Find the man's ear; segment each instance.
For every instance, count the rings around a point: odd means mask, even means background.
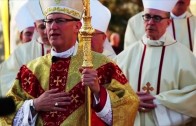
[[[75,27],[76,31],[78,32],[82,26],[82,23],[79,21],[77,21]]]

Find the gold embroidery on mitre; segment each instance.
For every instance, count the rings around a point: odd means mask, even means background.
[[[70,15],[76,18],[80,19],[81,17],[81,13],[75,10],[69,8],[59,7],[50,7],[45,10],[47,11],[44,11],[44,14],[45,16],[49,14],[50,13],[55,12],[59,12]]]
[[[147,86],[143,86],[142,89],[149,94],[151,93],[149,92],[154,90],[154,89],[149,82],[145,85]]]
[[[55,0],[55,3],[58,4],[62,1],[60,0]]]

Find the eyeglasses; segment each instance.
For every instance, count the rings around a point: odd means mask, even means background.
[[[164,18],[158,15],[151,16],[150,14],[144,14],[146,15],[142,15],[144,21],[151,21],[149,20],[153,19],[153,21],[157,23],[162,21],[164,19],[168,19],[168,17],[166,17]]]
[[[79,21],[79,19],[69,19],[61,18],[58,18],[54,19],[45,19],[44,21],[46,25],[50,25],[54,22],[57,24],[61,25],[68,22],[75,21]]]

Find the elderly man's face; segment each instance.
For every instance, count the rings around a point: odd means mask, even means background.
[[[166,29],[169,25],[170,24],[170,20],[168,16],[168,13],[166,12],[154,9],[145,9],[144,12],[144,16],[143,16],[145,28],[145,33],[146,33],[148,38],[152,40],[157,40],[165,33]]]
[[[190,0],[178,0],[178,1],[172,11],[172,13],[176,15],[177,16],[179,16],[186,12],[190,4]]]
[[[73,46],[75,44],[79,30],[81,27],[81,23],[78,19],[74,19],[73,17],[63,14],[59,13],[53,13],[48,15],[45,21],[46,29],[49,41],[51,45],[55,48],[57,52],[62,52],[67,50]]]
[[[49,44],[49,42],[46,32],[45,24],[44,24],[43,20],[37,20],[35,23],[35,28],[39,35],[40,35],[41,39],[44,44]]]

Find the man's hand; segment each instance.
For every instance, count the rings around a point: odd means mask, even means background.
[[[100,86],[98,82],[98,78],[97,71],[93,69],[87,68],[81,68],[80,71],[82,74],[82,78],[81,76],[82,81],[82,85],[85,86],[89,86],[89,87],[92,92],[93,93],[97,96],[99,96],[100,88]]]
[[[137,92],[137,94],[140,100],[139,111],[142,112],[148,112],[152,110],[156,107],[156,104],[153,103],[153,100],[156,98],[150,94],[149,94],[145,92]]]
[[[36,111],[66,111],[65,107],[66,105],[70,105],[71,103],[71,98],[68,93],[62,92],[58,92],[58,89],[53,89],[46,91],[41,95],[37,98],[33,100],[33,101],[35,108]]]

